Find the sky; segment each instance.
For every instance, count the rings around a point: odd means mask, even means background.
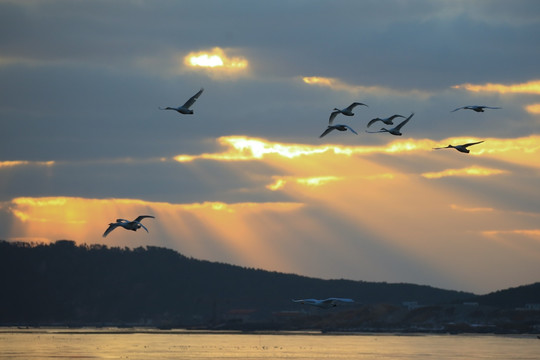
[[[103,244],[116,247],[158,246],[171,248],[189,257],[320,278],[420,284],[481,294],[540,281],[540,3],[535,0],[386,0],[198,1],[141,0],[0,0],[0,240],[48,243],[65,238],[81,244]],[[380,122],[367,128],[370,119],[398,114],[408,117],[415,114],[398,135],[368,132],[388,127]],[[339,114],[333,123],[346,124],[358,133],[334,131],[320,139],[334,108],[342,109],[355,101],[369,105],[356,107],[352,118]],[[142,221],[150,232],[117,229],[103,239],[104,229],[118,218],[133,220],[139,215],[156,216]],[[182,104],[202,87],[204,91],[188,116],[158,108]],[[468,154],[442,147],[480,141]],[[457,108],[468,105],[497,106],[482,113]]]

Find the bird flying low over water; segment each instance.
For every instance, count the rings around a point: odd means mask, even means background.
[[[411,115],[396,126],[395,127],[390,129],[382,128],[381,130],[377,131],[367,131],[366,129],[366,132],[371,133],[376,133],[387,132],[393,135],[400,136],[403,134],[400,131],[403,126],[413,117],[414,113],[411,114]]]
[[[485,109],[502,109],[499,107],[494,107],[479,105],[468,105],[470,106],[465,106],[457,108],[451,111],[452,112],[454,112],[461,109],[467,109],[472,110],[476,112],[484,112]]]
[[[111,232],[115,229],[120,226],[127,230],[129,230],[136,231],[142,227],[142,228],[148,232],[148,230],[141,222],[142,219],[147,218],[155,218],[154,216],[148,215],[140,215],[142,216],[138,216],[135,220],[131,221],[123,219],[117,219],[115,223],[110,223],[108,228],[106,230],[102,236],[105,237]]]
[[[309,305],[326,309],[337,306],[337,302],[345,302],[350,303],[354,302],[354,300],[347,298],[328,298],[323,300],[313,299],[292,299],[293,302],[301,303],[302,304]]]
[[[358,135],[356,131],[349,126],[347,125],[341,124],[337,124],[335,125],[328,125],[327,129],[319,136],[321,138],[329,133],[334,130],[343,131],[349,130],[355,134]]]
[[[193,114],[194,112],[190,108],[195,102],[205,89],[201,88],[200,90],[181,106],[179,107],[172,107],[160,108],[160,110],[174,110],[182,114]]]
[[[460,152],[467,153],[471,152],[470,151],[467,147],[485,142],[483,141],[480,141],[476,142],[458,145],[449,145],[445,147],[441,147],[435,148],[433,149],[442,149],[451,148],[455,149]]]
[[[383,118],[378,118],[378,117],[373,119],[368,122],[367,127],[369,127],[373,124],[378,121],[380,121],[387,125],[393,125],[393,120],[398,117],[404,118],[406,117],[398,114],[396,114],[387,118],[381,119]]]
[[[330,115],[329,120],[329,124],[332,125],[334,118],[340,113],[347,116],[353,116],[354,114],[352,111],[355,107],[360,105],[365,106],[369,106],[365,104],[359,102],[355,102],[343,109],[334,108],[333,110],[334,110]]]

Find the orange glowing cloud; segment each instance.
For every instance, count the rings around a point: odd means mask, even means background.
[[[486,236],[487,237],[495,237],[501,235],[520,235],[532,238],[536,238],[540,240],[540,229],[515,229],[513,230],[492,230],[482,231],[482,235]]]
[[[137,199],[93,199],[70,197],[47,197],[35,198],[26,197],[14,199],[3,206],[15,217],[8,240],[36,241],[36,239],[48,242],[60,239],[69,239],[81,243],[105,243],[112,246],[140,246],[149,245],[179,248],[191,255],[201,258],[213,257],[224,261],[220,255],[228,254],[238,261],[241,259],[253,265],[260,261],[268,267],[280,265],[281,261],[270,242],[260,242],[260,230],[262,226],[268,228],[268,221],[274,221],[277,229],[284,224],[281,218],[287,218],[305,205],[299,202],[270,202],[260,203],[250,202],[236,203],[210,202],[178,204],[146,201]],[[105,240],[101,236],[108,224],[118,218],[132,219],[141,214],[154,215],[155,219],[145,219],[149,233],[142,231],[135,233],[121,229],[113,231]]]
[[[52,166],[56,163],[53,161],[22,161],[16,160],[18,161],[0,161],[0,169],[3,168],[8,168],[18,166],[32,165],[41,166]]]
[[[219,153],[208,153],[197,155],[189,155],[183,154],[175,156],[173,159],[179,162],[190,162],[203,159],[207,160],[224,161],[239,161],[260,160],[269,156],[276,156],[291,159],[303,156],[312,156],[330,153],[337,155],[349,156],[362,154],[383,153],[394,153],[407,152],[419,150],[429,150],[436,144],[430,140],[418,140],[410,139],[392,142],[385,146],[354,146],[332,145],[328,144],[322,145],[314,145],[271,142],[261,138],[253,138],[242,136],[225,136],[218,138],[218,142],[227,149],[223,152]]]
[[[198,160],[227,161],[247,161],[283,158],[290,159],[320,156],[332,154],[346,157],[375,154],[401,154],[422,151],[433,151],[433,147],[438,147],[442,144],[457,144],[478,141],[478,139],[466,137],[449,138],[436,142],[429,139],[405,139],[395,140],[381,146],[349,146],[333,144],[313,145],[305,144],[272,142],[265,139],[242,136],[224,136],[217,139],[218,143],[226,149],[222,152],[193,155],[182,154],[172,157],[175,161],[183,163],[192,162]],[[527,137],[508,139],[490,138],[465,156],[478,156],[487,155],[530,166],[539,163],[538,158],[540,151],[540,136],[532,135]],[[481,170],[469,169],[469,175],[474,173],[481,174]],[[437,177],[437,175],[429,174],[425,177]],[[451,149],[447,151],[455,151]]]
[[[509,85],[493,83],[488,83],[481,85],[468,83],[457,85],[452,86],[452,88],[457,89],[464,89],[471,92],[496,92],[502,94],[513,93],[536,94],[540,94],[540,80],[533,80],[525,83],[511,84]]]
[[[73,197],[21,197],[12,199],[5,207],[19,220],[19,228],[25,229],[24,233],[44,238],[55,239],[66,237],[79,239],[87,237],[91,232],[95,236],[100,235],[106,225],[117,218],[133,218],[141,214],[155,214],[156,218],[161,217],[165,218],[177,217],[184,213],[189,213],[204,218],[207,223],[219,213],[237,216],[234,214],[254,214],[267,211],[278,212],[284,212],[293,211],[301,207],[301,203],[286,202],[256,203],[249,202],[228,204],[223,202],[211,202],[180,204],[175,204],[160,202],[152,202],[136,199],[92,199]],[[179,223],[177,219],[169,224]]]
[[[291,177],[274,177],[275,179],[274,183],[267,185],[267,188],[273,191],[281,189],[289,182],[294,182],[294,183],[310,187],[316,187],[324,185],[329,182],[336,181],[342,179],[342,177],[332,176],[320,176],[318,177],[299,178]]]
[[[495,236],[503,234],[509,234],[522,235],[530,237],[539,238],[540,240],[540,229],[536,229],[524,230],[518,229],[516,230],[490,230],[482,231],[482,234],[486,236]]]
[[[525,107],[525,108],[528,113],[537,115],[540,114],[540,104],[532,104]]]
[[[489,207],[467,207],[459,206],[455,204],[451,204],[450,207],[453,210],[464,212],[490,212],[494,211],[494,209]]]
[[[455,176],[489,176],[501,174],[506,173],[506,171],[502,170],[485,168],[476,166],[466,167],[468,168],[458,169],[448,169],[443,171],[437,172],[432,172],[420,174],[424,177],[430,179],[436,179],[444,177]]]
[[[325,87],[338,91],[346,91],[354,94],[363,93],[367,93],[385,95],[409,95],[411,94],[420,97],[425,97],[429,96],[429,93],[415,89],[406,91],[393,89],[380,86],[366,86],[349,84],[337,78],[314,76],[302,77],[301,79],[306,85]]]

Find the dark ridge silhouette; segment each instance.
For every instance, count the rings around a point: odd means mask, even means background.
[[[399,306],[406,301],[414,301],[421,305],[434,305],[476,299],[474,294],[411,284],[394,284],[344,280],[325,280],[296,275],[268,271],[194,259],[169,249],[150,246],[131,249],[96,245],[76,245],[73,241],[61,240],[51,244],[42,244],[0,241],[0,285],[2,292],[0,299],[0,325],[19,324],[36,324],[109,325],[134,324],[151,326],[166,324],[178,327],[197,326],[212,326],[250,313],[250,321],[269,322],[278,314],[296,314],[311,310],[291,302],[291,298],[324,298],[332,296],[354,298],[356,303],[343,309],[380,304]],[[538,294],[538,286],[535,286],[531,294]],[[509,301],[505,297],[491,302]],[[521,298],[522,305],[530,301]]]
[[[540,282],[536,283],[497,291],[484,295],[476,296],[474,300],[475,301],[482,305],[492,306],[509,309],[514,308],[525,308],[528,306],[536,304],[537,307],[540,307]]]

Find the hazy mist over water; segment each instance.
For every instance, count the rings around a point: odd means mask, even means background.
[[[124,329],[77,330],[55,329],[24,329],[6,328],[0,330],[0,359],[42,359],[75,358],[108,359],[247,359],[379,359],[436,359],[440,360],[453,359],[537,359],[540,342],[533,335],[517,336],[473,335],[385,335],[381,334],[341,335],[331,335],[305,332],[299,333],[272,333],[250,334],[219,332],[213,333],[176,330],[168,331]]]

